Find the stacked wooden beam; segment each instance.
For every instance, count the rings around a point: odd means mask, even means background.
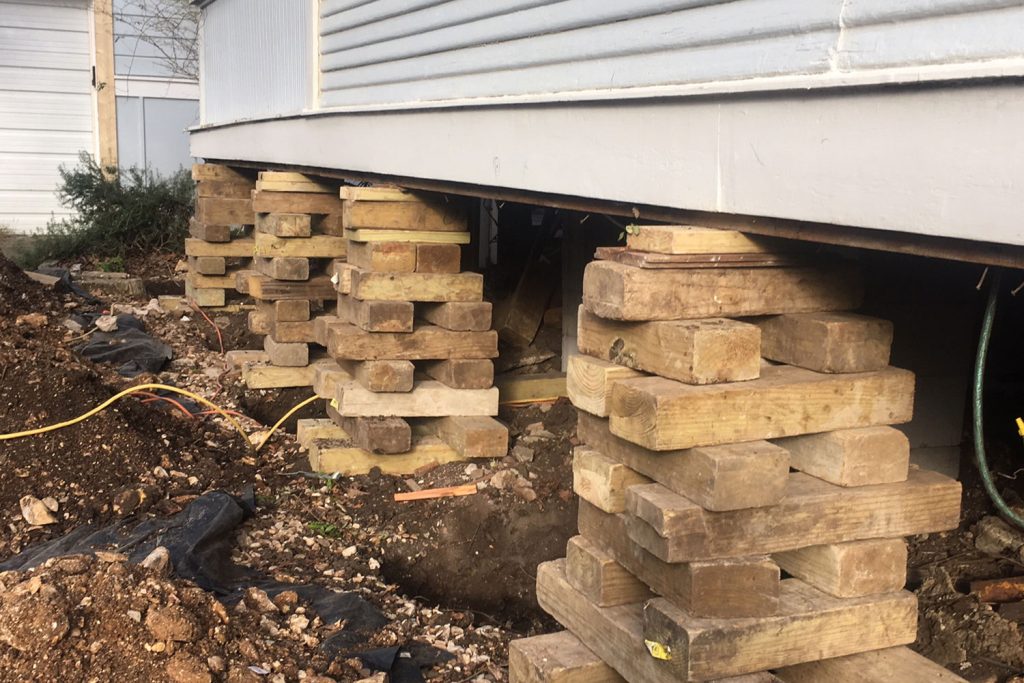
[[[228,293],[235,290],[235,280],[238,274],[247,271],[251,266],[253,241],[249,233],[254,221],[251,194],[255,182],[242,171],[223,165],[206,163],[193,165],[192,176],[196,184],[196,212],[190,223],[190,238],[186,240],[185,249],[189,267],[186,277],[186,297],[200,306],[209,307],[225,306]]]
[[[269,365],[252,365],[242,373],[249,388],[263,388],[313,385],[317,362],[313,319],[319,314],[333,311],[335,293],[329,272],[334,262],[346,258],[346,241],[341,233],[341,202],[337,195],[339,184],[294,173],[266,171],[260,173],[251,199],[256,221],[253,245],[253,270],[239,276],[239,288],[255,300],[256,308],[249,315],[249,330],[264,336],[264,348]]]
[[[315,389],[333,402],[330,414],[337,431],[332,435],[339,448],[310,448],[313,469],[351,473],[364,472],[376,464],[388,472],[408,472],[425,463],[475,457],[501,457],[507,452],[508,429],[491,417],[498,412],[498,390],[493,387],[493,357],[497,355],[497,334],[491,330],[491,304],[484,301],[482,275],[461,271],[461,245],[469,242],[465,206],[445,198],[408,193],[398,189],[342,187],[344,236],[347,241],[347,261],[335,261],[334,285],[337,291],[337,315],[317,318],[315,334],[337,365],[320,373]]]
[[[579,446],[574,455],[574,487],[580,498],[579,535],[569,542],[566,559],[539,566],[538,602],[581,643],[626,681],[772,680],[768,670],[786,681],[788,667],[906,645],[916,639],[916,596],[904,590],[907,552],[903,536],[954,528],[959,522],[960,485],[936,473],[908,469],[908,440],[891,426],[912,418],[914,375],[888,366],[892,329],[888,322],[841,312],[858,306],[862,292],[856,270],[838,263],[803,265],[786,252],[736,233],[677,227],[634,227],[625,251],[587,265],[577,336],[582,355],[570,360],[569,395],[579,410]],[[824,662],[815,675],[839,670]],[[935,675],[912,680],[950,680]]]

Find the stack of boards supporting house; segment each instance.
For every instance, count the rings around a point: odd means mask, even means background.
[[[651,682],[674,681],[962,681],[903,646],[916,640],[916,597],[905,590],[907,551],[905,536],[954,528],[959,522],[960,484],[941,475],[909,467],[909,443],[893,425],[911,420],[914,375],[888,365],[892,328],[889,322],[844,312],[858,307],[863,291],[857,270],[848,264],[807,259],[736,232],[679,227],[633,227],[625,248],[602,249],[586,269],[578,332],[580,354],[569,361],[568,392],[579,413],[579,445],[574,454],[574,487],[580,498],[579,535],[569,541],[565,558],[538,567],[537,600],[567,631],[513,642],[509,653],[512,682],[569,680]]]
[[[334,260],[331,294],[336,296],[336,313],[316,317],[312,338],[327,350],[330,360],[315,365],[313,387],[318,395],[329,400],[329,420],[300,420],[299,441],[309,450],[311,467],[317,471],[359,474],[376,467],[386,474],[409,474],[424,466],[471,458],[504,457],[508,446],[508,429],[492,417],[498,413],[498,391],[493,385],[497,335],[491,328],[491,303],[483,301],[483,279],[480,274],[461,271],[461,245],[469,243],[465,205],[452,198],[380,187],[343,187],[341,215],[347,258]]]
[[[186,297],[200,307],[220,307],[228,304],[228,294],[235,291],[236,276],[251,267],[253,244],[251,229],[254,223],[254,214],[252,204],[253,178],[241,171],[217,164],[195,164],[192,169],[192,177],[196,184],[196,201],[195,214],[190,223],[190,238],[186,239],[185,250],[189,268],[186,278]]]

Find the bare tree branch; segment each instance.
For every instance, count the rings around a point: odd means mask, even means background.
[[[132,0],[129,4],[124,5],[121,10],[114,13],[114,18],[133,29],[137,35],[139,42],[134,46],[133,59],[141,43],[155,50],[156,60],[174,77],[197,80],[199,76],[198,34],[199,10],[187,0]]]

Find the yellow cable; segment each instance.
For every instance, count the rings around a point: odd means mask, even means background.
[[[278,428],[293,414],[305,406],[321,397],[314,395],[296,405],[281,417],[255,447],[257,453],[266,443]]]
[[[131,387],[120,392],[96,407],[80,416],[67,421],[31,430],[6,434],[0,434],[0,441],[36,435],[57,430],[77,424],[99,413],[121,398],[136,392],[152,389],[159,389],[182,395],[209,407],[226,418],[251,448],[251,443],[247,435],[238,422],[220,407],[208,400],[192,392],[175,387],[161,384],[144,384]],[[288,413],[286,417],[309,401],[306,401]]]

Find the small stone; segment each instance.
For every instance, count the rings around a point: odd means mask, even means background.
[[[289,629],[296,633],[301,633],[309,624],[310,620],[304,614],[293,614],[288,620]]]
[[[130,619],[137,623],[141,623],[142,616],[140,612],[136,610],[128,610],[127,615]]]
[[[353,545],[345,548],[342,552],[342,556],[345,558],[351,558],[356,554],[357,550],[356,546]]]
[[[156,466],[153,470],[154,476],[161,479],[165,479],[169,477],[169,474],[166,469],[160,466]]]
[[[180,258],[175,265],[175,272],[180,273],[184,273],[189,271],[189,266],[186,260]]]
[[[298,604],[298,595],[295,591],[289,590],[281,592],[273,598],[273,602],[281,611],[286,613],[295,609]]]
[[[33,526],[42,526],[56,523],[58,521],[49,508],[42,501],[35,497],[30,495],[26,495],[21,498],[19,502],[22,516],[27,523]]]
[[[369,677],[360,679],[355,683],[388,683],[388,676],[386,672],[379,672]]]
[[[52,512],[56,513],[59,509],[59,502],[54,498],[50,496],[42,498],[42,502],[45,507]]]
[[[469,464],[464,471],[465,475],[471,476],[477,472],[480,468],[475,464]]]
[[[505,489],[511,486],[518,476],[516,472],[512,470],[501,470],[493,474],[490,480],[490,484],[498,489]]]
[[[96,319],[95,323],[95,327],[102,332],[115,332],[118,328],[117,318],[112,315],[103,315]]]
[[[258,588],[250,587],[245,591],[244,600],[246,606],[260,613],[265,613],[278,612],[278,607],[271,601],[266,592]]]
[[[27,326],[35,329],[39,329],[47,324],[47,316],[41,313],[30,313],[28,314],[20,315],[16,317],[15,322],[16,326]]]
[[[517,486],[514,489],[514,493],[526,502],[534,502],[537,498],[537,493],[531,488]]]
[[[511,455],[519,462],[524,463],[528,463],[533,461],[535,453],[533,449],[521,444],[517,444],[511,451]]]
[[[89,649],[91,653],[96,654],[102,647],[102,643],[99,641],[95,641],[90,644]]]
[[[527,434],[532,435],[540,431],[544,430],[544,426],[543,422],[538,421],[538,422],[531,423],[525,426],[524,431]]]
[[[166,649],[166,644],[161,641],[155,643],[150,646],[150,651],[158,653],[163,653]]]
[[[213,679],[207,666],[199,658],[184,652],[179,652],[170,659],[165,669],[170,680],[176,683],[210,683]]]
[[[193,617],[181,607],[176,605],[151,609],[146,616],[145,625],[155,639],[165,641],[193,642],[197,637],[199,629]]]
[[[166,547],[158,546],[152,551],[141,561],[140,566],[149,570],[163,577],[170,575],[171,559],[169,551]]]
[[[119,553],[107,551],[95,551],[95,555],[97,559],[103,562],[112,564],[117,563],[124,563],[128,559],[126,555]]]
[[[216,673],[223,673],[226,669],[226,663],[223,657],[215,655],[209,657],[207,660],[207,665],[210,670]]]
[[[369,569],[376,571],[380,568],[381,564],[378,560],[374,558],[370,558],[368,561],[368,565]]]

